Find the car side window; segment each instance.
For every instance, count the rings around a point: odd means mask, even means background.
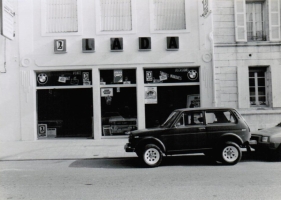
[[[176,124],[176,126],[182,126],[199,125],[203,125],[203,113],[201,112],[186,112],[182,113],[182,114],[180,118]]]
[[[229,111],[207,111],[206,114],[206,122],[207,124],[224,123],[236,123],[237,121],[234,115]]]

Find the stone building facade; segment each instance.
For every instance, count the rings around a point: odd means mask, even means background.
[[[256,130],[274,126],[281,121],[281,57],[280,16],[280,10],[281,8],[280,1],[276,0],[253,1],[251,0],[214,0],[212,8],[213,12],[214,57],[215,69],[215,76],[216,106],[226,106],[238,108],[249,124],[252,130]]]

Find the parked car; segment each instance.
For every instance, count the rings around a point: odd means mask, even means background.
[[[281,140],[281,123],[280,123],[274,127],[265,129],[255,132],[253,132],[250,140],[250,144],[255,150],[257,154],[261,154],[272,160],[277,160],[281,161],[281,144],[280,146]]]
[[[173,111],[164,123],[160,127],[149,129],[139,130],[128,132],[129,136],[128,142],[124,147],[126,152],[135,152],[144,162],[148,167],[155,167],[160,165],[163,155],[167,155],[191,153],[199,153],[212,154],[216,160],[228,165],[233,165],[240,161],[242,155],[240,147],[245,147],[249,150],[250,129],[243,117],[234,109],[230,108],[191,108],[187,109],[180,109]]]

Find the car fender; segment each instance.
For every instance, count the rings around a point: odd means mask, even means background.
[[[142,139],[141,139],[136,146],[136,149],[144,144],[148,143],[152,143],[160,145],[161,146],[159,146],[162,151],[163,149],[163,152],[166,152],[166,148],[162,141],[160,139],[153,137],[146,137]]]
[[[239,145],[243,145],[243,141],[237,134],[231,133],[226,133],[222,135],[219,140],[217,144],[221,144],[223,142],[230,141],[235,142]]]

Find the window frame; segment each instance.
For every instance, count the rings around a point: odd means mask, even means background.
[[[46,18],[46,0],[41,0],[41,35],[44,36],[60,36],[71,35],[69,36],[76,35],[82,35],[83,31],[82,16],[82,0],[77,0],[77,15],[78,27],[78,31],[76,32],[71,32],[53,33],[47,33],[46,30],[47,21]]]
[[[248,79],[249,83],[249,103],[250,107],[269,107],[270,105],[269,91],[269,87],[270,83],[268,81],[268,67],[249,67]],[[263,105],[259,104],[259,100],[258,100],[260,96],[264,96],[265,98],[266,105]],[[265,85],[263,86],[259,86],[258,83],[258,79],[260,79],[263,78],[265,83]],[[259,95],[259,87],[264,87],[264,91],[265,95]],[[251,101],[250,99],[251,97],[255,97],[255,105],[251,105]],[[255,84],[254,86],[250,86],[250,79],[254,79]],[[251,88],[255,88],[255,95],[251,95],[250,90]],[[264,77],[258,77],[258,73],[260,72],[262,72],[264,73]],[[250,77],[250,73],[254,73],[254,77]]]

